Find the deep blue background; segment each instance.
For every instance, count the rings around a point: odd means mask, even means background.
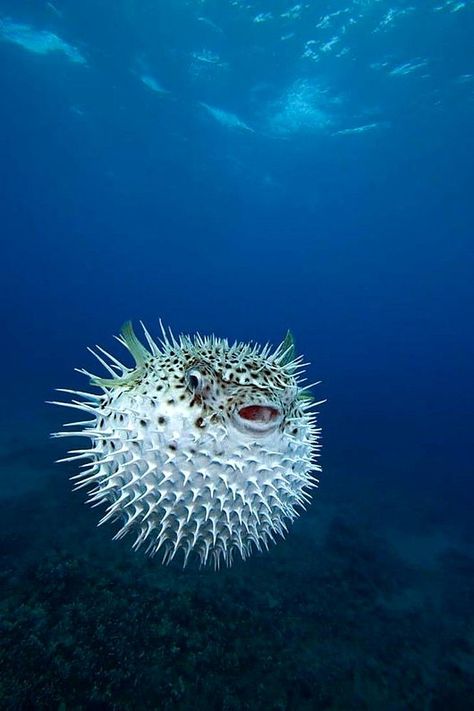
[[[328,3],[327,12],[343,11],[327,29],[315,27],[325,14],[324,4],[304,9],[298,19],[280,16],[293,4],[160,2],[57,2],[54,10],[48,3],[0,2],[0,17],[54,33],[81,51],[88,65],[74,64],[62,53],[39,54],[0,40],[0,220],[2,240],[2,380],[4,433],[40,438],[62,421],[43,404],[55,386],[83,385],[73,366],[92,367],[85,345],[113,346],[112,336],[126,319],[143,319],[153,332],[159,316],[176,331],[211,333],[235,339],[278,342],[290,326],[301,351],[311,360],[310,380],[322,379],[325,474],[333,487],[371,488],[371,501],[388,486],[398,486],[406,517],[416,516],[417,503],[429,492],[454,521],[472,503],[473,301],[473,115],[474,111],[473,8],[469,1],[460,9],[440,0],[438,11],[406,2],[397,7],[408,12],[374,32],[391,7],[388,3]],[[269,129],[279,98],[298,80],[324,88],[323,107],[329,125],[279,136]],[[322,50],[318,62],[302,56],[307,40],[327,41],[336,35],[349,50],[345,56]],[[256,132],[232,130],[212,119],[200,102],[237,114]],[[140,83],[138,74],[143,62],[169,93],[161,96]],[[422,59],[426,65],[403,76],[390,75],[391,68]],[[192,59],[204,50],[215,53],[226,66]],[[337,131],[373,123],[378,126],[359,134],[339,135]],[[258,14],[272,11],[268,22],[254,22]]]

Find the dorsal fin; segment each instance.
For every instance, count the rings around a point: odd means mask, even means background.
[[[293,335],[289,329],[282,343],[279,348],[279,350],[282,355],[278,362],[283,366],[286,365],[292,361],[295,357],[296,353],[296,349]]]
[[[142,366],[150,354],[146,348],[139,340],[134,331],[133,326],[131,321],[127,321],[123,325],[120,332],[124,343],[134,359],[137,367]]]

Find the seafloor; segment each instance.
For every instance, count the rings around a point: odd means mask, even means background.
[[[97,513],[83,505],[81,494],[71,494],[66,470],[50,463],[60,452],[54,443],[24,444],[20,438],[5,437],[0,453],[3,485],[0,542],[1,574],[0,709],[181,709],[232,710],[381,709],[392,711],[409,709],[465,711],[474,698],[474,559],[469,553],[473,534],[436,493],[417,499],[378,472],[363,477],[326,466],[324,485],[311,509],[297,523],[286,540],[267,553],[218,573],[167,567],[130,551],[126,542],[111,542],[111,527],[96,529]]]

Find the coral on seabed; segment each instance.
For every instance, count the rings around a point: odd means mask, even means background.
[[[165,567],[105,540],[91,525],[94,514],[69,498],[66,483],[53,482],[45,493],[8,502],[0,540],[2,598],[0,624],[0,707],[7,709],[187,709],[341,709],[422,708],[427,697],[436,711],[449,703],[458,709],[472,689],[473,633],[472,614],[474,561],[458,553],[446,554],[428,582],[418,571],[410,569],[376,534],[358,522],[334,519],[324,539],[309,535],[313,522],[311,516],[295,525],[295,535],[276,549],[220,573]]]

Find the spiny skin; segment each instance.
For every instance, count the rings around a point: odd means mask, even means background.
[[[89,460],[75,477],[76,488],[91,487],[88,494],[91,505],[107,504],[106,513],[99,522],[120,521],[115,540],[130,532],[135,535],[134,548],[144,547],[152,556],[161,550],[165,563],[182,553],[184,566],[191,555],[197,555],[201,564],[231,565],[235,551],[245,560],[255,546],[259,551],[275,540],[275,534],[285,535],[287,525],[310,500],[309,490],[319,482],[310,472],[321,470],[316,464],[319,434],[311,408],[314,404],[301,385],[302,358],[294,358],[294,347],[290,333],[276,350],[209,337],[174,336],[163,329],[159,346],[143,326],[147,348],[138,339],[127,323],[118,339],[134,356],[135,368],[128,368],[97,346],[106,360],[92,351],[112,376],[107,380],[82,371],[101,392],[97,395],[61,389],[82,398],[68,403],[53,403],[86,411],[93,419],[68,425],[81,430],[60,432],[52,436],[83,436],[91,440],[91,448],[71,450],[63,461]]]

